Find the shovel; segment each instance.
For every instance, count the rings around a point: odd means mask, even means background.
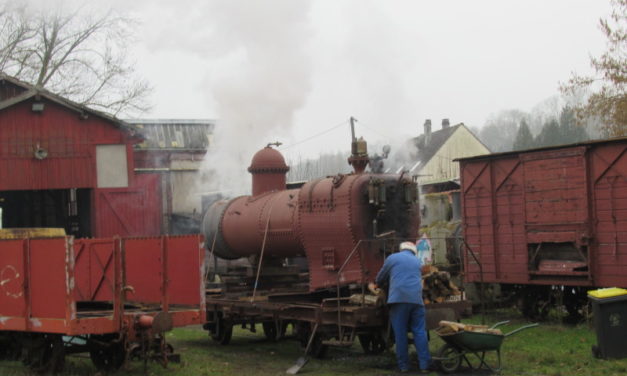
[[[286,371],[287,374],[292,375],[296,375],[305,365],[309,359],[308,355],[315,335],[318,327],[318,323],[316,323],[308,341],[308,343],[304,352],[304,355],[298,358],[295,364]]]

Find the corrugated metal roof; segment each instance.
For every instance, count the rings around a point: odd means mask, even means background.
[[[203,119],[128,119],[127,122],[134,125],[138,131],[144,138],[144,142],[136,145],[136,149],[145,150],[207,150],[215,124],[215,120]]]

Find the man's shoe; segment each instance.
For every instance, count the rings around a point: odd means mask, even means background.
[[[438,367],[434,364],[433,363],[429,365],[428,368],[424,369],[420,369],[419,372],[422,374],[429,374],[429,373],[437,371],[437,369]]]

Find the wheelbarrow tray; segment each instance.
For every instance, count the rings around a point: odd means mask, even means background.
[[[459,332],[443,334],[439,333],[438,334],[445,342],[455,347],[469,351],[475,352],[482,351],[491,351],[500,349],[505,337],[504,335],[490,333],[467,331],[461,331]]]

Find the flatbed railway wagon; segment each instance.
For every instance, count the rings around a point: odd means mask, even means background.
[[[0,241],[0,356],[16,359],[20,357],[32,370],[40,372],[58,371],[63,367],[65,354],[87,352],[98,369],[112,371],[120,368],[129,357],[155,358],[166,362],[174,357],[171,346],[165,343],[164,332],[176,327],[204,323],[205,299],[203,282],[204,254],[202,236],[165,236],[142,238],[102,238],[76,239],[70,236],[57,235],[41,237],[41,232],[35,231],[30,237],[18,236]],[[23,233],[29,230],[19,229]]]
[[[469,282],[497,283],[515,293],[525,313],[531,316],[544,315],[554,303],[563,303],[572,315],[577,315],[586,300],[585,291],[597,287],[627,287],[627,166],[627,137],[576,144],[494,154],[460,159],[461,179],[462,220],[465,243],[464,254],[465,279]]]

